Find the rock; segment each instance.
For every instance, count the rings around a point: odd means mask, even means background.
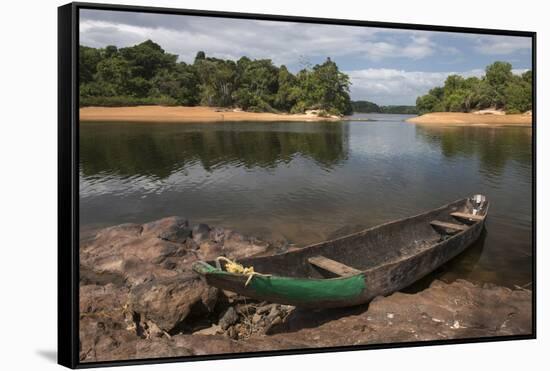
[[[189,226],[188,220],[178,220],[168,229],[160,232],[158,236],[161,239],[177,243],[185,243],[187,239],[192,236],[192,230]]]
[[[272,343],[260,340],[254,345],[233,340],[226,336],[220,335],[213,335],[209,336],[201,335],[179,335],[173,338],[176,344],[185,349],[189,349],[193,355],[206,355],[230,353],[234,353],[255,351],[262,343],[266,350]]]
[[[104,286],[98,285],[85,285],[80,287],[79,292],[79,310],[80,316],[99,316],[108,317],[119,322],[125,322],[128,318],[129,308],[129,290],[124,287],[120,287],[113,284],[108,284]]]
[[[212,312],[218,302],[218,297],[220,294],[220,290],[214,287],[210,286],[209,286],[202,292],[201,296],[201,300],[208,312]]]
[[[200,243],[204,241],[205,240],[209,239],[210,233],[210,227],[206,224],[199,224],[195,226],[194,226],[192,230],[192,235],[193,239],[196,243]]]
[[[86,317],[80,320],[79,332],[80,338],[80,350],[79,357],[80,361],[84,363],[89,362],[110,361],[162,357],[188,356],[194,354],[190,350],[180,345],[173,339],[166,337],[144,338],[138,337],[134,331],[127,330],[119,325],[119,323],[108,318],[90,317]]]
[[[222,328],[218,325],[211,325],[213,326],[204,329],[198,330],[200,331],[193,332],[193,335],[214,335],[223,333],[223,332]]]
[[[245,316],[253,315],[256,311],[256,307],[255,304],[251,303],[240,303],[235,306],[237,312]]]
[[[165,279],[152,281],[135,287],[131,290],[130,297],[130,301],[132,310],[155,322],[161,329],[169,333],[175,330],[180,323],[191,313],[191,309],[199,310],[202,309],[207,312],[204,308],[209,306],[202,303],[204,292],[210,290],[199,278],[193,275],[184,275]],[[201,304],[198,308],[195,304]]]
[[[266,327],[264,332],[267,334],[270,334],[274,328],[282,323],[282,321],[281,317],[278,316],[274,318],[267,327]]]
[[[186,271],[191,272],[191,264],[198,259],[191,249],[197,244],[180,244],[158,238],[163,232],[180,228],[182,222],[181,218],[172,217],[141,225],[126,224],[103,229],[97,232],[95,236],[81,243],[80,252],[80,263],[83,274],[82,279],[89,284],[105,284],[110,282],[119,285],[138,285],[155,279],[175,276]]]
[[[79,333],[80,352],[79,357],[81,362],[121,360],[152,357],[157,357],[161,354],[168,356],[182,356],[191,355],[190,351],[184,348],[179,348],[151,321],[140,323],[128,308],[128,298],[129,292],[128,288],[108,284],[104,286],[94,285],[80,286],[80,310]]]
[[[228,331],[227,332],[227,336],[228,334],[229,338],[236,340],[238,337],[238,333],[235,327],[229,327]]]
[[[268,305],[264,305],[257,308],[256,313],[257,313],[261,315],[268,313],[270,313],[272,310],[276,305],[277,304],[266,304]]]
[[[281,316],[281,312],[278,306],[277,305],[273,305],[269,313],[266,318],[267,318],[268,321],[271,322],[276,318],[282,317]]]
[[[143,336],[146,338],[150,338],[161,337],[167,334],[166,333],[166,332],[161,329],[157,326],[157,324],[152,321],[148,320],[146,320],[142,325]]]
[[[234,308],[235,307],[230,306],[224,313],[221,317],[219,321],[219,324],[224,331],[228,329],[231,325],[235,324],[238,320],[238,315]]]
[[[219,228],[218,227],[211,229],[209,237],[212,241],[217,242],[223,242],[225,238],[226,232],[223,228]]]
[[[256,312],[253,316],[252,319],[252,323],[257,324],[263,319],[262,315],[260,315],[260,314]]]

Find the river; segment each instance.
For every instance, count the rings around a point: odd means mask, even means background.
[[[485,232],[471,248],[430,276],[449,281],[459,278],[508,286],[530,285],[532,277],[532,129],[523,127],[424,127],[403,122],[411,116],[365,114],[353,116],[354,121],[332,122],[251,122],[183,124],[139,123],[80,123],[80,215],[81,231],[127,222],[141,223],[172,215],[187,217],[191,223],[203,223],[230,228],[268,240],[282,240],[300,246],[421,212],[475,193],[486,194],[491,204]]]

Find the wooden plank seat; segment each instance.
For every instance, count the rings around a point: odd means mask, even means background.
[[[483,220],[484,218],[483,216],[460,212],[451,212],[450,215],[457,218],[462,220],[473,221],[475,222]]]
[[[320,268],[342,277],[355,275],[361,273],[361,271],[338,262],[323,256],[313,256],[315,257],[308,258],[308,262],[313,265]]]
[[[435,220],[430,222],[431,225],[436,228],[442,230],[446,233],[449,234],[453,234],[458,232],[463,231],[469,228],[467,225],[463,225]]]

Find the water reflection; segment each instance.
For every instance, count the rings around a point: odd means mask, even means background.
[[[254,126],[250,129],[248,123],[185,125],[163,124],[119,124],[87,123],[81,125],[80,148],[80,167],[84,176],[111,173],[128,176],[151,175],[160,178],[167,178],[174,172],[198,163],[201,167],[210,172],[218,168],[234,165],[247,167],[275,168],[279,163],[289,163],[296,155],[312,159],[324,168],[329,169],[347,159],[349,130],[347,124],[327,123],[311,123],[297,131],[291,122],[278,124],[276,130]]]
[[[531,128],[515,127],[450,127],[416,126],[416,133],[420,138],[441,148],[441,154],[450,159],[469,157],[475,157],[479,158],[482,169],[493,174],[501,174],[508,161],[516,161],[525,167],[530,167],[531,163],[532,144],[532,132]]]

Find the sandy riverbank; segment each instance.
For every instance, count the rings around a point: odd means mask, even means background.
[[[434,113],[430,113],[408,119],[407,122],[424,125],[458,126],[532,126],[532,116],[524,114],[517,114],[497,115],[489,114],[485,115],[470,113],[444,112],[438,112]]]
[[[217,109],[212,107],[187,107],[179,106],[175,107],[157,106],[138,106],[134,107],[88,107],[80,108],[80,121],[103,121],[107,122],[111,121],[124,122],[166,122],[183,123],[206,122],[239,121],[334,121],[341,119],[334,117],[319,117],[314,114],[287,114],[265,113],[258,113]]]

